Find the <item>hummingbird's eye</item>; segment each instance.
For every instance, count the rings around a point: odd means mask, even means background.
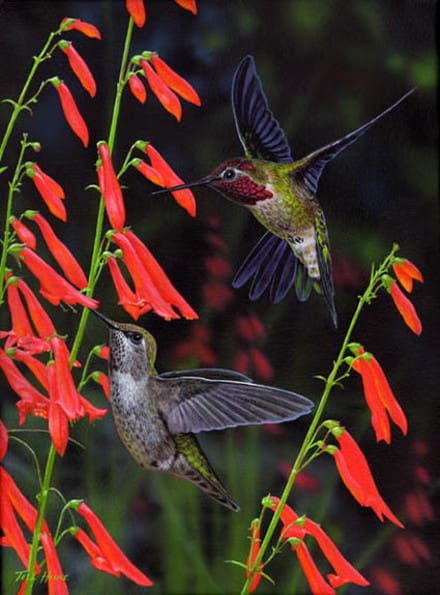
[[[225,169],[222,175],[223,180],[232,181],[236,178],[236,172],[235,170],[231,168],[226,168],[228,169]]]
[[[129,335],[128,336],[131,341],[136,344],[140,344],[142,342],[143,336],[141,333],[135,332],[131,332],[127,334]]]

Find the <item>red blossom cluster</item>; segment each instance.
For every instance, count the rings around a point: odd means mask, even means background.
[[[285,503],[282,507],[280,517],[283,527],[280,537],[281,542],[287,541],[296,555],[305,575],[312,593],[316,595],[331,595],[336,593],[335,589],[349,583],[361,586],[368,586],[369,582],[346,560],[335,544],[317,523],[306,517],[299,517],[295,511]],[[335,572],[327,574],[327,581],[323,576],[316,565],[305,542],[306,535],[313,537],[325,557]],[[248,568],[255,561],[258,553],[260,541],[258,519],[256,524],[252,523],[251,532],[251,547],[247,563]],[[265,499],[264,504],[275,512],[280,505],[280,499],[272,496]],[[255,572],[251,585],[250,592],[255,590],[261,578],[262,568]]]

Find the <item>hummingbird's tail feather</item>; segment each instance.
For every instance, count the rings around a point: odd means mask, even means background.
[[[198,487],[209,496],[227,508],[235,512],[240,511],[239,507],[227,490],[209,463],[196,438],[191,434],[178,434],[173,437],[175,441],[177,449],[177,455],[170,472],[171,474],[189,481]]]
[[[410,95],[414,92],[415,89],[411,89],[394,103],[375,117],[355,130],[349,133],[343,137],[315,151],[308,155],[299,162],[301,165],[295,172],[295,177],[301,177],[303,182],[312,193],[316,195],[319,179],[326,165],[345,149],[357,140],[371,127],[379,120],[394,109]]]
[[[310,278],[307,269],[304,264],[299,261],[288,242],[276,236],[270,232],[266,232],[246,258],[234,277],[232,285],[236,289],[241,287],[252,279],[248,297],[253,301],[258,300],[269,286],[270,300],[274,303],[280,303],[285,297],[294,284],[297,299],[302,302],[308,299],[313,288],[324,295],[334,326],[337,327],[337,317],[334,302],[334,290],[330,262],[325,260],[318,242],[316,241],[321,278],[319,281]]]

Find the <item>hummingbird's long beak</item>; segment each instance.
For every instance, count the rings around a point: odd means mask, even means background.
[[[89,309],[93,314],[99,318],[110,328],[114,330],[120,331],[120,330],[113,321],[108,318],[98,311],[93,309]]]
[[[154,195],[161,194],[167,192],[171,192],[175,191],[209,184],[213,180],[209,175],[205,177],[195,181],[171,187],[163,188],[159,190],[155,191],[150,194]]]

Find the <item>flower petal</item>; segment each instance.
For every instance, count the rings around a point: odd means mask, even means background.
[[[87,126],[67,85],[58,79],[59,80],[52,81],[58,93],[64,115],[68,124],[72,130],[80,139],[85,147],[87,147],[89,142],[89,134]]]
[[[195,89],[182,77],[176,72],[163,60],[156,54],[153,55],[151,60],[157,73],[167,86],[178,94],[187,101],[199,106],[201,105],[201,101]]]
[[[420,335],[422,331],[422,324],[418,316],[415,308],[411,301],[404,295],[395,281],[393,281],[390,287],[390,293],[395,305],[402,317],[405,323],[416,335]]]
[[[59,46],[66,55],[72,70],[77,77],[84,89],[88,92],[91,97],[95,97],[96,93],[96,82],[88,66],[84,60],[74,47],[72,42],[63,40],[59,42]]]
[[[164,108],[173,115],[180,122],[182,115],[182,110],[180,102],[178,98],[172,90],[167,86],[150,65],[147,60],[141,58],[140,63],[148,83],[152,91]]]

